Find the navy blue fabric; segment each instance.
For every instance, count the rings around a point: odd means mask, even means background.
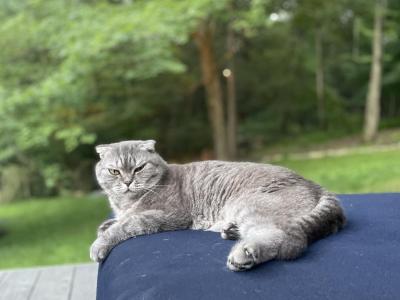
[[[246,272],[231,272],[225,266],[227,254],[234,242],[221,239],[218,233],[188,230],[162,233],[134,238],[126,241],[114,248],[108,257],[99,267],[97,294],[97,300],[148,299],[171,299],[175,300],[186,299],[341,299],[400,299],[400,194],[368,194],[364,195],[344,195],[340,196],[348,218],[348,224],[344,230],[337,234],[314,243],[301,258],[293,261],[272,261]]]

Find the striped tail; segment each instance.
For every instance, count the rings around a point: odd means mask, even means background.
[[[282,227],[288,237],[282,244],[278,254],[278,258],[283,259],[292,259],[298,257],[307,247],[311,243],[330,234],[335,233],[343,227],[346,221],[344,213],[339,201],[334,194],[323,191],[322,195],[317,205],[307,214],[295,219]]]
[[[308,243],[312,242],[319,239],[331,234],[335,233],[344,227],[346,220],[344,213],[339,201],[335,195],[331,193],[324,191],[318,203],[311,212],[307,215],[301,217],[298,223],[306,235]]]

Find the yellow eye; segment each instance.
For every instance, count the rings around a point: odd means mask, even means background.
[[[120,175],[120,171],[115,169],[108,169],[109,173],[112,175]]]

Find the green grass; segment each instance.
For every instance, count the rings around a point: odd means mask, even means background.
[[[39,199],[4,205],[0,206],[0,227],[6,229],[7,234],[0,238],[0,268],[26,267],[31,266],[83,262],[89,261],[89,246],[94,239],[97,226],[108,215],[108,206],[105,199],[91,198],[58,198],[56,199]]]
[[[387,151],[385,152],[378,152],[370,154],[351,154],[339,157],[329,157],[318,159],[296,160],[285,160],[274,163],[286,166],[296,171],[305,177],[318,183],[332,191],[339,193],[355,193],[378,192],[400,192],[400,151]]]

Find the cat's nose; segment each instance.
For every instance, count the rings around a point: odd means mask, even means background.
[[[132,182],[134,180],[130,179],[127,179],[123,181],[128,187]]]

